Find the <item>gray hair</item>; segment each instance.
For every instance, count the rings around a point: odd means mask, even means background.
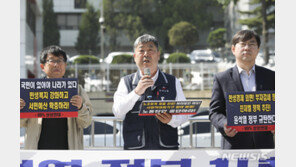
[[[158,51],[159,49],[159,43],[156,37],[153,36],[148,34],[145,34],[141,36],[136,39],[134,43],[134,52],[136,48],[140,43],[142,43],[153,42],[157,49]]]

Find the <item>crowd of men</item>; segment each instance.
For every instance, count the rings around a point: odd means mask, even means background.
[[[143,100],[172,100],[181,101],[186,100],[180,82],[176,77],[161,71],[158,67],[158,62],[160,58],[159,44],[157,38],[148,34],[144,34],[136,39],[134,43],[134,59],[139,71],[122,77],[114,95],[114,103],[112,109],[115,117],[123,119],[123,137],[125,150],[176,150],[179,148],[177,127],[188,120],[189,115],[172,115],[168,113],[160,113],[150,117],[139,116],[139,108]],[[223,72],[216,74],[213,85],[212,96],[209,108],[210,113],[209,118],[211,122],[222,135],[221,149],[267,149],[274,148],[274,131],[256,132],[238,132],[234,129],[227,127],[226,100],[226,93],[233,91],[243,91],[248,92],[252,91],[275,90],[275,72],[260,66],[255,65],[255,60],[258,54],[260,47],[260,38],[253,30],[243,30],[236,33],[233,38],[231,50],[236,60],[235,66]],[[70,103],[78,109],[78,117],[70,118],[21,118],[21,127],[26,127],[25,144],[25,149],[67,149],[71,150],[78,149],[83,149],[83,129],[87,127],[91,124],[92,106],[88,96],[80,84],[77,93],[79,94],[72,97]],[[40,58],[40,66],[42,70],[46,75],[43,79],[52,78],[64,78],[67,64],[67,57],[65,52],[59,46],[49,46],[42,51]],[[26,106],[26,101],[20,98],[20,110]]]

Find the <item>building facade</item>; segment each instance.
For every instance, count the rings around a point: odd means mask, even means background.
[[[39,67],[39,56],[41,51],[43,47],[42,42],[42,0],[21,0],[20,3],[20,50],[21,48],[20,55],[20,78],[32,78],[40,76],[41,71]]]

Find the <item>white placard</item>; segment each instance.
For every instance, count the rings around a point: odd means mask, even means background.
[[[275,152],[273,149],[259,150],[228,150],[206,149],[201,149],[199,150],[190,150],[168,151],[112,151],[108,150],[98,151],[93,150],[75,151],[61,151],[57,150],[49,151],[31,151],[21,150],[20,153],[20,167],[268,167],[275,167]]]

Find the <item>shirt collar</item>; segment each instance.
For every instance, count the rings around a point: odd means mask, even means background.
[[[238,71],[240,75],[243,71],[246,72],[246,71],[237,65]],[[255,73],[255,66],[254,64],[250,72],[251,73]]]

